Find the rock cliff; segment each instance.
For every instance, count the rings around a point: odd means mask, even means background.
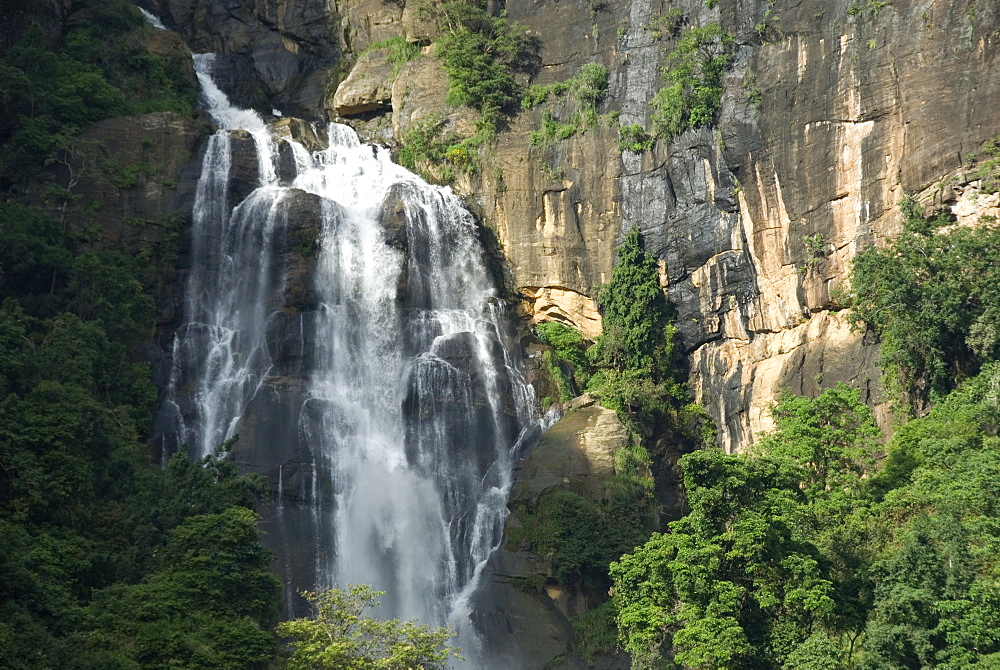
[[[541,39],[541,68],[533,81],[542,85],[569,78],[586,62],[599,62],[610,70],[609,91],[599,112],[618,112],[618,123],[650,127],[650,100],[663,83],[659,72],[677,39],[662,29],[663,17],[679,10],[678,32],[714,21],[735,37],[734,60],[726,76],[717,124],[690,130],[640,153],[619,150],[616,129],[602,125],[545,146],[532,146],[530,133],[540,127],[545,108],[519,114],[491,147],[479,173],[457,182],[497,234],[530,319],[563,319],[590,336],[600,329],[592,288],[607,279],[622,232],[637,225],[664,266],[664,276],[690,363],[692,388],[719,425],[719,442],[729,450],[740,449],[771,425],[767,408],[782,389],[811,395],[842,380],[860,388],[869,403],[880,403],[874,343],[851,329],[836,299],[855,250],[893,234],[901,221],[897,205],[904,193],[920,193],[964,167],[966,156],[999,131],[998,8],[971,0],[884,3],[855,1],[783,3],[723,0],[711,9],[699,0],[665,3],[637,0],[630,2],[507,2],[507,14]],[[430,49],[395,74],[370,53],[358,59],[328,107],[381,141],[397,141],[421,119],[437,113],[457,132],[471,120],[445,102],[446,78]],[[371,2],[351,4],[343,19],[362,44],[395,36],[424,43],[435,38],[434,26],[414,25],[416,12]],[[924,201],[957,202],[928,192]]]

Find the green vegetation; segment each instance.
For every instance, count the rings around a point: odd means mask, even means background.
[[[0,128],[3,171],[0,187],[8,189],[41,176],[45,165],[72,147],[74,135],[98,120],[122,115],[169,111],[190,115],[197,101],[197,84],[189,65],[180,54],[166,58],[152,56],[143,44],[144,36],[151,30],[134,7],[123,0],[77,0],[73,5],[73,20],[61,44],[54,50],[49,50],[43,30],[37,24],[28,28],[20,41],[5,53],[0,61],[0,114],[7,120]]]
[[[439,180],[444,183],[452,183],[458,173],[477,173],[481,167],[478,149],[487,142],[492,133],[481,131],[468,138],[461,138],[454,134],[444,132],[444,121],[439,115],[433,115],[428,118],[415,124],[403,135],[400,149],[396,157],[399,163],[412,170],[421,172],[426,178]]]
[[[827,256],[829,251],[822,234],[818,233],[813,235],[806,235],[802,237],[806,256],[805,260],[798,268],[799,274],[804,274],[814,267],[819,261]]]
[[[995,504],[1000,461],[998,400],[991,390],[1000,380],[1000,369],[993,365],[939,404],[929,415],[902,426],[888,445],[888,457],[877,466],[880,433],[855,392],[842,386],[827,391],[815,400],[787,397],[775,407],[776,430],[750,454],[731,456],[716,450],[699,451],[680,459],[690,513],[611,566],[621,644],[634,655],[636,668],[990,668],[1000,653],[1000,639],[996,635],[1000,507]]]
[[[640,153],[644,151],[651,151],[655,144],[655,138],[647,134],[642,126],[637,123],[619,127],[619,150]]]
[[[582,388],[586,386],[590,375],[590,364],[586,356],[586,344],[580,333],[573,328],[561,322],[553,321],[539,324],[536,328],[540,340],[553,348],[554,352],[559,359],[569,365],[575,382]]]
[[[67,32],[54,38],[32,24],[0,58],[0,192],[0,472],[0,531],[4,538],[0,570],[0,666],[14,670],[50,668],[267,668],[277,656],[278,581],[270,574],[270,555],[259,539],[253,506],[266,491],[259,477],[243,477],[219,454],[194,462],[176,454],[164,469],[153,463],[146,445],[156,396],[148,364],[137,362],[136,349],[154,334],[154,300],[177,255],[179,218],[170,216],[157,223],[131,218],[123,224],[148,230],[142,241],[105,248],[93,219],[100,203],[86,201],[76,190],[83,177],[122,190],[159,171],[154,165],[120,165],[99,142],[80,140],[79,133],[97,121],[119,115],[163,111],[191,114],[197,96],[194,75],[185,59],[153,57],[143,45],[150,31],[135,7],[124,1],[73,1]]]
[[[584,132],[596,125],[598,118],[596,107],[603,99],[607,91],[608,83],[608,70],[598,63],[588,63],[581,67],[579,72],[567,80],[547,85],[534,85],[529,88],[521,100],[522,108],[529,109],[545,102],[551,98],[562,98],[564,108],[566,105],[566,98],[571,95],[576,104],[576,108],[566,122],[555,120],[550,110],[545,110],[543,114],[542,129],[531,133],[530,142],[532,146],[545,146],[553,141],[567,139],[578,133]]]
[[[392,75],[395,78],[403,64],[416,59],[420,56],[420,47],[416,44],[411,43],[404,37],[400,36],[375,42],[368,46],[359,56],[372,52],[379,51],[383,52],[385,61],[394,65]]]
[[[992,255],[1000,242],[1000,228],[994,222],[974,228],[960,227],[943,230],[951,221],[946,214],[924,219],[914,201],[907,199],[901,204],[905,218],[903,232],[886,247],[867,247],[857,255],[850,277],[853,313],[857,323],[870,325],[882,340],[881,365],[885,368],[887,385],[898,392],[905,392],[921,402],[933,393],[945,393],[963,378],[976,374],[983,363],[1000,356],[1000,273]]]
[[[867,0],[867,3],[860,0],[852,0],[849,6],[847,12],[849,16],[863,16],[866,10],[870,13],[872,17],[876,17],[883,8],[891,4],[888,0]]]
[[[444,132],[444,120],[439,116],[431,117],[414,126],[400,138],[399,162],[410,169],[422,172],[425,177],[451,183],[459,173],[475,173],[481,168],[480,149],[492,143],[497,132],[516,111],[524,89],[515,75],[534,72],[538,63],[538,41],[526,33],[523,26],[509,22],[502,11],[499,16],[491,16],[482,0],[449,0],[425,5],[422,11],[438,20],[445,32],[435,46],[449,80],[448,104],[470,106],[480,112],[476,131],[470,138]],[[409,59],[416,45],[404,46],[389,39],[390,58]]]
[[[734,37],[723,31],[717,22],[688,30],[668,57],[662,74],[667,85],[654,96],[652,120],[658,135],[668,139],[689,128],[711,124],[721,103],[722,76],[733,60]]]
[[[652,19],[646,24],[643,27],[653,33],[657,39],[676,37],[684,21],[683,12],[677,8],[671,8],[659,16]]]
[[[509,546],[533,551],[552,560],[555,581],[566,584],[577,583],[586,588],[606,588],[609,584],[607,574],[609,564],[624,552],[642,542],[655,527],[655,501],[652,495],[653,482],[648,470],[648,455],[642,447],[632,446],[621,450],[622,454],[616,461],[615,474],[606,481],[598,500],[591,500],[578,493],[562,488],[547,489],[534,504],[519,503],[512,511],[520,521],[520,527],[510,530],[508,540]]]
[[[981,148],[981,153],[987,157],[981,162],[977,162],[973,155],[973,169],[967,177],[971,180],[981,180],[981,187],[984,192],[993,193],[1000,191],[1000,137],[995,137],[985,142]]]
[[[449,657],[460,658],[458,650],[445,644],[455,633],[447,628],[431,628],[413,621],[383,620],[374,618],[369,612],[379,605],[378,597],[384,594],[365,585],[349,585],[347,589],[334,588],[320,593],[302,593],[314,607],[316,616],[281,623],[278,627],[279,634],[292,640],[293,654],[282,667],[292,670],[410,670],[416,668],[424,670],[444,670]]]
[[[467,105],[481,112],[480,129],[494,131],[502,122],[505,116],[516,113],[516,106],[522,95],[522,88],[515,77],[517,73],[531,73],[538,65],[538,41],[527,34],[522,26],[510,23],[503,13],[495,17],[486,10],[486,3],[480,0],[450,0],[437,6],[436,10],[445,33],[438,43],[437,50],[449,79],[448,102],[457,105]]]
[[[629,445],[615,453],[614,473],[595,500],[565,488],[548,489],[535,502],[520,502],[511,510],[520,523],[508,535],[509,545],[551,557],[557,581],[599,590],[607,587],[609,563],[645,540],[658,525],[659,509],[653,490],[650,452],[646,445],[656,445],[655,439],[668,436],[674,449],[691,450],[713,439],[704,413],[689,401],[679,380],[680,372],[673,346],[675,330],[669,322],[669,307],[660,286],[657,263],[643,248],[642,236],[634,229],[618,249],[618,259],[610,280],[599,292],[599,303],[603,313],[604,332],[588,349],[579,333],[563,323],[549,323],[538,326],[540,338],[553,349],[551,353],[573,374],[578,386],[597,396],[602,404],[616,410],[633,434]],[[592,655],[596,650],[611,648],[606,638],[608,610],[579,622],[589,633],[581,638],[579,652]]]

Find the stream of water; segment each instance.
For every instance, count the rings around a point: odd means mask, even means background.
[[[514,460],[526,436],[537,426],[532,393],[512,352],[509,320],[489,275],[474,220],[450,189],[432,186],[393,162],[384,148],[362,144],[352,129],[337,124],[308,128],[311,148],[269,126],[257,113],[233,107],[211,79],[212,55],[194,58],[206,108],[219,129],[208,141],[193,214],[192,263],[187,285],[184,323],[175,340],[170,388],[161,415],[171,427],[166,452],[186,447],[193,456],[209,455],[221,442],[236,434],[256,436],[242,458],[267,474],[280,490],[271,533],[309,557],[310,576],[294,575],[295,560],[285,560],[291,608],[293,583],[314,588],[363,582],[385,591],[381,615],[455,626],[469,667],[489,667],[469,622],[478,576],[501,537]],[[315,298],[305,307],[287,305],[290,286],[289,258],[314,257],[306,281]],[[256,177],[245,194],[233,190],[234,153],[253,148],[243,162],[256,163]],[[301,211],[312,211],[317,233],[302,238]]]

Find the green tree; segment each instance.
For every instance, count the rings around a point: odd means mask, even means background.
[[[638,229],[632,229],[616,250],[618,259],[612,271],[610,281],[599,290],[598,299],[602,314],[604,333],[587,353],[597,366],[621,372],[632,371],[646,375],[658,381],[669,376],[672,370],[664,365],[672,363],[673,331],[668,322],[668,306],[660,284],[656,259],[645,251],[643,239]]]
[[[640,668],[653,667],[661,659],[684,668],[778,668],[785,656],[833,611],[832,586],[826,575],[818,549],[800,532],[802,494],[797,485],[798,471],[780,459],[728,455],[711,448],[686,455],[681,460],[690,513],[670,525],[669,533],[655,535],[643,546],[611,565],[621,642]]]
[[[335,588],[319,593],[302,593],[315,607],[315,616],[281,623],[278,627],[278,634],[292,639],[293,653],[286,663],[287,670],[435,670],[445,668],[448,657],[458,657],[458,650],[445,644],[455,634],[447,628],[432,628],[414,621],[382,620],[373,617],[372,610],[379,605],[378,597],[383,594],[366,585],[351,585],[346,589]]]
[[[933,393],[943,394],[954,388],[957,381],[976,374],[982,364],[1000,358],[1000,268],[994,261],[994,251],[1000,243],[1000,227],[994,223],[973,228],[956,227],[943,232],[939,229],[950,222],[947,214],[925,219],[912,201],[904,200],[902,207],[905,219],[903,232],[886,247],[869,247],[861,251],[854,260],[850,276],[853,314],[857,323],[869,325],[879,335],[882,344],[880,365],[885,369],[887,385],[898,392],[904,391],[923,402]]]
[[[247,508],[231,507],[218,514],[193,516],[170,532],[170,539],[160,557],[162,567],[138,585],[115,585],[98,593],[87,610],[89,630],[84,636],[87,661],[95,668],[111,659],[145,668],[218,668],[235,670],[267,667],[276,655],[276,641],[271,630],[277,621],[280,583],[270,572],[270,553],[258,539],[257,516]]]

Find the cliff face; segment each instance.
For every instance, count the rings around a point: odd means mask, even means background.
[[[1000,130],[1000,79],[993,75],[998,59],[998,8],[975,2],[819,2],[776,3],[724,0],[711,10],[698,0],[667,4],[638,0],[607,3],[559,2],[507,3],[508,15],[541,39],[541,68],[534,81],[542,84],[567,79],[584,63],[599,62],[610,70],[610,90],[600,111],[619,111],[619,122],[651,128],[649,100],[663,84],[659,68],[677,40],[657,34],[657,19],[672,9],[681,11],[681,28],[715,22],[735,37],[735,60],[726,77],[717,127],[689,130],[647,152],[618,151],[616,130],[603,125],[546,146],[530,146],[529,132],[540,128],[542,111],[522,112],[499,137],[478,176],[459,178],[458,186],[478,207],[486,224],[496,231],[530,317],[567,319],[587,335],[600,332],[592,288],[606,280],[613,262],[613,247],[625,230],[637,225],[660,260],[690,362],[692,387],[718,423],[720,444],[735,451],[770,425],[767,407],[782,389],[812,395],[843,380],[861,389],[868,402],[879,404],[875,349],[836,309],[836,292],[857,249],[894,233],[899,226],[898,200],[959,172],[967,155]],[[352,121],[361,99],[371,102],[360,125],[376,140],[399,140],[415,122],[437,113],[456,130],[471,120],[444,102],[446,78],[431,54],[409,63],[395,76],[369,53],[359,60],[329,107]],[[370,2],[341,12],[359,44],[395,36],[433,37],[433,29],[414,25],[411,12]],[[953,195],[926,192],[923,201],[948,201]]]

